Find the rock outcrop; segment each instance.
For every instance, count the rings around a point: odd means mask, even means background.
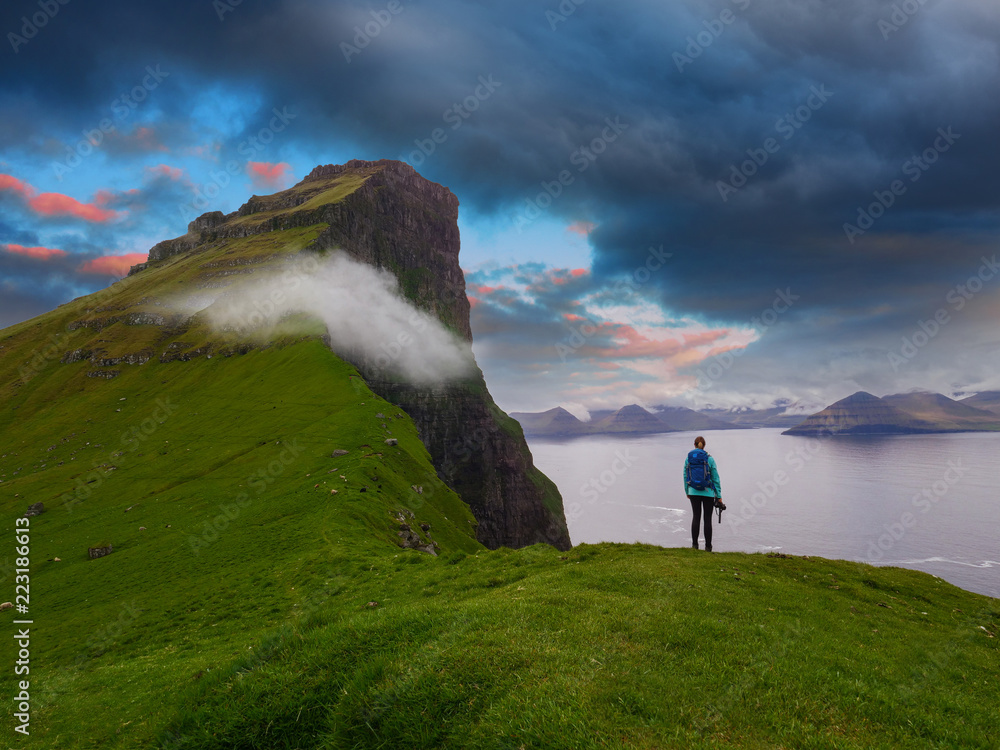
[[[398,280],[402,293],[418,307],[435,315],[454,333],[471,344],[472,338],[464,276],[459,263],[458,199],[447,188],[424,179],[410,166],[392,159],[372,162],[355,160],[343,165],[318,166],[298,185],[270,196],[254,196],[237,211],[227,215],[215,211],[192,221],[185,236],[160,243],[151,249],[148,262],[131,268],[130,276],[177,253],[196,252],[209,243],[298,228],[327,225],[303,251],[343,250],[356,259],[391,272]],[[495,405],[478,368],[466,380],[440,387],[416,387],[389,377],[376,364],[339,352],[355,364],[372,390],[406,411],[413,420],[441,478],[464,499],[478,521],[477,538],[488,547],[519,547],[543,541],[564,550],[570,546],[561,500],[555,485],[535,468],[519,425]],[[175,353],[178,360],[193,356],[193,352]]]

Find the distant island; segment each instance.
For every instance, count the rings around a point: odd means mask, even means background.
[[[686,407],[659,405],[650,410],[633,403],[616,410],[594,410],[589,421],[583,421],[561,406],[542,412],[513,412],[509,415],[517,420],[528,437],[566,438],[590,435],[637,435],[689,431],[767,428],[785,428],[786,435],[821,436],[871,434],[909,434],[978,431],[1000,431],[1000,391],[983,392],[960,400],[952,399],[939,393],[915,392],[877,397],[862,390],[809,416],[788,412],[788,407],[780,406],[756,410],[747,408],[694,410]]]
[[[957,401],[938,393],[918,392],[891,395],[880,398],[864,391],[860,391],[831,405],[783,433],[788,435],[819,436],[871,434],[911,434],[1000,430],[1000,406],[996,405],[997,392],[970,397],[983,404],[994,404],[993,410],[977,407],[968,403],[969,399]]]

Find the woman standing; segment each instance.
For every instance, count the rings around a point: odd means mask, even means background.
[[[695,450],[689,452],[684,465],[684,490],[691,503],[693,512],[692,537],[692,548],[699,549],[699,530],[702,516],[704,516],[705,551],[712,552],[712,513],[716,500],[721,498],[721,482],[715,461],[704,449],[707,441],[699,435],[694,442]]]

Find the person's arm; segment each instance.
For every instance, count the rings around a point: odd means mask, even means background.
[[[722,494],[721,489],[721,482],[714,458],[709,457],[709,460],[715,492],[716,498],[721,498]]]
[[[683,477],[683,491],[686,496],[688,493],[688,483],[687,479],[688,469],[688,461],[686,457],[684,464]]]

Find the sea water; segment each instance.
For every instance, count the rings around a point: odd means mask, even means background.
[[[784,436],[779,429],[704,431],[708,450],[719,466],[723,498],[728,508],[714,525],[714,551],[775,551],[904,567],[925,571],[966,589],[1000,598],[1000,433],[959,433],[924,435],[815,438]],[[690,547],[692,510],[683,490],[683,465],[696,433],[683,432],[634,437],[594,436],[562,440],[528,439],[536,465],[556,483],[562,494],[572,543],[641,542],[668,547]]]

